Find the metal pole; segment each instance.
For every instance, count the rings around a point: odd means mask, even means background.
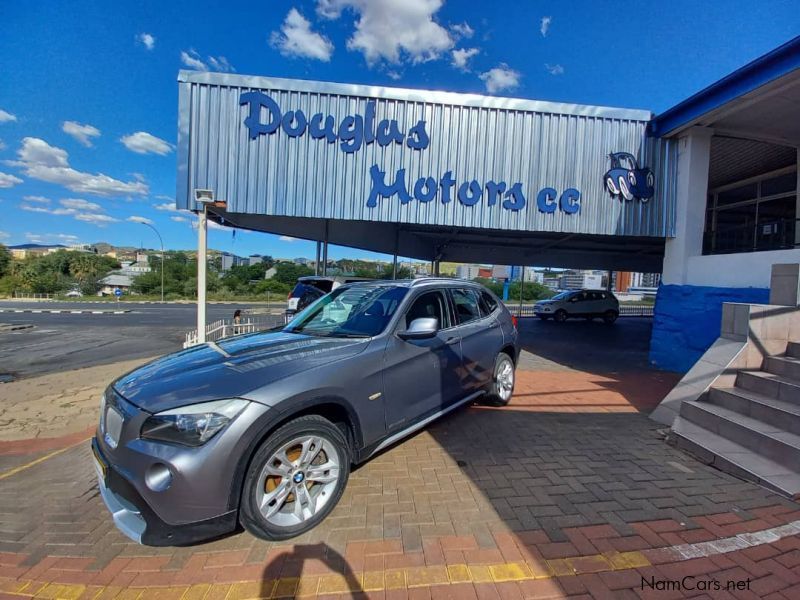
[[[523,294],[525,278],[525,267],[521,266],[520,292],[519,301],[519,306],[518,317],[522,317]]]
[[[607,276],[607,283],[606,287],[607,291],[611,291],[612,289],[612,271],[608,269]]]
[[[207,207],[204,202],[202,209],[198,214],[198,227],[197,288],[198,295],[197,300],[197,331],[199,343],[205,343],[206,339],[206,290],[207,246]]]
[[[397,279],[398,263],[399,241],[400,230],[399,226],[396,228],[395,243],[393,262],[392,279],[395,280]]]
[[[162,237],[156,228],[152,225],[148,223],[141,223],[144,225],[148,226],[155,232],[159,239],[161,247],[161,302],[164,303],[164,246]]]
[[[329,234],[328,227],[329,224],[327,220],[325,222],[324,233],[322,265],[322,277],[327,275],[328,249],[328,238]]]
[[[321,242],[317,240],[316,245],[316,250],[315,271],[315,275],[318,276],[320,275],[320,268],[321,246]]]

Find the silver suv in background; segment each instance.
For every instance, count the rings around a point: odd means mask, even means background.
[[[557,322],[563,322],[570,318],[585,318],[591,320],[595,318],[601,318],[608,324],[614,323],[619,315],[619,301],[610,291],[602,290],[585,290],[565,291],[547,300],[537,302],[534,307],[534,314],[544,320],[552,318]]]
[[[344,283],[302,311],[283,329],[236,336],[164,356],[116,380],[104,393],[98,430],[92,444],[101,494],[119,530],[138,542],[151,545],[182,545],[233,531],[240,524],[254,535],[272,541],[298,536],[317,525],[338,504],[352,467],[457,407],[480,398],[498,406],[508,402],[513,392],[519,348],[516,321],[494,294],[474,283],[447,279]]]

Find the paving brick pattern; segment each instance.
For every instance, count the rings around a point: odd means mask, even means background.
[[[288,543],[266,543],[244,534],[189,548],[147,548],[131,543],[116,531],[98,495],[88,445],[81,444],[0,482],[0,590],[15,597],[169,597],[228,598],[348,595],[357,590],[376,597],[495,598],[548,597],[677,597],[688,592],[640,590],[641,577],[672,578],[695,572],[733,580],[750,577],[755,588],[726,597],[795,597],[800,583],[800,546],[797,536],[718,556],[679,561],[653,552],[654,548],[707,541],[754,531],[800,519],[800,505],[708,467],[665,444],[657,425],[637,411],[653,404],[670,386],[662,374],[600,374],[521,372],[516,395],[510,406],[500,409],[474,407],[456,412],[355,470],[340,504],[320,527]]]

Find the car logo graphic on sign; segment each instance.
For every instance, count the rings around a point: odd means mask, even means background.
[[[654,186],[655,182],[654,175],[650,169],[645,167],[639,168],[636,158],[630,153],[621,152],[610,154],[611,167],[604,176],[605,187],[612,197],[618,197],[622,200],[631,201],[635,198],[646,203],[654,194]]]

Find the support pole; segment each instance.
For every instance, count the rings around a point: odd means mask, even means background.
[[[320,271],[321,249],[321,242],[316,240],[316,248],[315,271],[315,275],[318,276],[320,275]]]
[[[394,249],[393,262],[392,279],[397,280],[398,262],[399,243],[400,231],[399,224],[396,229],[395,236],[395,242]]]
[[[324,230],[323,250],[322,265],[322,276],[327,276],[328,250],[329,226],[328,220],[326,220]]]
[[[606,290],[610,292],[612,289],[612,274],[613,274],[612,270],[608,270],[607,275],[607,279]]]
[[[197,266],[198,270],[197,275],[197,325],[198,343],[206,343],[206,289],[207,285],[206,281],[207,269],[207,207],[204,202],[202,209],[198,214],[198,245]]]
[[[517,316],[522,318],[523,296],[524,287],[525,279],[525,266],[521,266],[520,288],[519,303],[519,308]]]

